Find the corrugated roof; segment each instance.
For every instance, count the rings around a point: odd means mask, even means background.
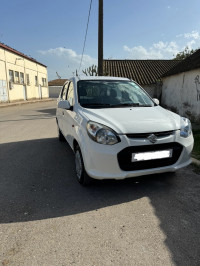
[[[0,42],[0,48],[2,48],[8,51],[20,56],[29,60],[33,62],[41,65],[45,67],[47,67],[47,66],[39,62],[33,58],[26,55],[18,51],[13,48],[9,47],[9,46],[4,44]]]
[[[49,81],[48,84],[50,86],[63,86],[64,84],[67,80],[68,79],[54,79],[56,80]]]
[[[169,76],[184,72],[199,68],[200,68],[200,49],[197,50],[197,51],[185,59],[184,60],[180,60],[182,61],[174,67],[163,75],[163,77]]]
[[[104,75],[111,76],[120,77],[124,77],[129,78],[136,81],[138,83],[142,85],[147,85],[156,83],[157,80],[162,77],[164,73],[165,73],[175,66],[181,61],[179,60],[104,60],[103,65],[103,67]]]

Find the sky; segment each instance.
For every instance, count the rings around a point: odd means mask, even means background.
[[[0,41],[48,66],[48,79],[52,80],[57,78],[56,71],[63,78],[70,78],[77,69],[81,74],[83,69],[94,64],[97,65],[98,51],[98,0],[93,0],[92,5],[89,25],[82,65],[80,66],[81,59],[90,3],[91,0],[36,0],[32,1],[28,0],[1,0],[0,11]],[[178,52],[183,51],[186,46],[192,49],[200,48],[200,0],[104,0],[104,59],[172,59]]]

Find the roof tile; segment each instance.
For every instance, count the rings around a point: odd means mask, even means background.
[[[13,48],[12,48],[7,45],[0,42],[0,48],[4,49],[8,51],[18,55],[31,61],[41,65],[45,67],[47,67],[47,66],[37,61],[33,58],[26,55],[18,51]]]
[[[184,72],[199,68],[200,68],[200,49],[197,50],[197,51],[185,59],[180,61],[179,63],[170,70],[163,75],[163,77],[169,76]]]
[[[129,78],[134,80],[138,83],[142,85],[154,84],[159,79],[168,71],[175,66],[181,61],[179,60],[104,60],[103,64],[104,70],[103,68],[104,74],[104,75],[111,76],[120,77],[124,77]]]
[[[49,81],[48,84],[50,86],[63,86],[64,84],[67,80],[68,79],[54,79],[56,80]]]

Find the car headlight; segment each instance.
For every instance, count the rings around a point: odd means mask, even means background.
[[[87,131],[90,138],[98,143],[106,145],[113,145],[119,142],[120,142],[120,140],[116,133],[113,130],[106,126],[99,124],[95,122],[89,121],[87,124]]]
[[[192,132],[192,128],[190,120],[184,117],[181,117],[181,119],[180,126],[181,124],[180,132],[180,136],[186,138],[190,136]]]

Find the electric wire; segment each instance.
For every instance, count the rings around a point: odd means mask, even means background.
[[[90,17],[91,10],[92,4],[92,0],[90,2],[89,12],[88,17],[86,30],[84,42],[82,53],[80,64],[79,69],[78,73],[79,72],[82,64],[84,52],[85,51],[85,47],[87,36],[88,29]]]

